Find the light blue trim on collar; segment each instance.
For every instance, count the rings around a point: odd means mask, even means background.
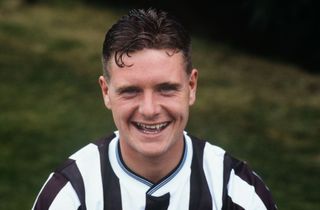
[[[134,174],[127,169],[123,164],[121,160],[119,155],[118,146],[116,146],[116,158],[119,165],[125,173],[126,173],[133,178],[137,180],[150,187],[154,184],[150,182],[145,179],[142,178]]]
[[[127,169],[123,164],[121,160],[120,155],[118,150],[118,146],[115,147],[116,158],[119,165],[123,171],[131,177],[142,183],[146,185],[151,188],[147,191],[147,194],[151,195],[157,191],[159,189],[165,185],[173,179],[179,172],[182,168],[186,160],[188,151],[188,148],[186,140],[184,138],[184,153],[181,161],[179,165],[173,173],[169,176],[157,184],[153,184],[153,183],[141,177],[136,175]]]
[[[182,160],[178,167],[171,175],[156,185],[152,187],[152,188],[148,190],[147,194],[151,195],[159,189],[165,185],[173,179],[179,172],[182,168],[185,162],[187,155],[188,150],[187,147],[186,143],[185,141],[185,145],[184,154]]]

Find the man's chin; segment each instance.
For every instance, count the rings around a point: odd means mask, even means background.
[[[152,145],[154,146],[149,145],[147,146],[145,146],[140,152],[144,157],[148,158],[153,159],[157,158],[162,157],[165,152],[165,148],[164,150],[163,148],[158,146],[159,145]]]

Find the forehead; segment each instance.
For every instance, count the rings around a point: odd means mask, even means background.
[[[163,75],[168,76],[179,73],[187,76],[185,61],[182,52],[176,52],[173,50],[167,50],[145,49],[140,51],[129,54],[124,54],[121,58],[124,66],[119,66],[115,61],[114,54],[110,61],[108,67],[109,73],[111,78],[115,76],[135,75],[138,74],[141,76],[152,75],[150,74],[159,76]]]

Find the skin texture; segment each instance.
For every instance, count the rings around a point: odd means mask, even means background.
[[[144,49],[124,57],[125,67],[121,68],[114,63],[114,59],[110,59],[108,70],[110,74],[110,79],[106,80],[103,76],[98,77],[103,96],[105,106],[112,111],[115,124],[119,131],[121,152],[124,161],[129,168],[138,174],[153,182],[158,181],[176,167],[180,160],[183,152],[183,131],[187,124],[189,113],[189,107],[195,102],[198,72],[194,68],[189,76],[186,72],[183,57],[181,53],[175,53],[171,50],[166,50]]]

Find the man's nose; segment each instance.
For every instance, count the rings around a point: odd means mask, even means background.
[[[158,115],[160,110],[160,107],[156,97],[152,92],[147,92],[146,94],[145,92],[141,101],[140,100],[139,113],[142,115],[147,119],[152,119]]]

